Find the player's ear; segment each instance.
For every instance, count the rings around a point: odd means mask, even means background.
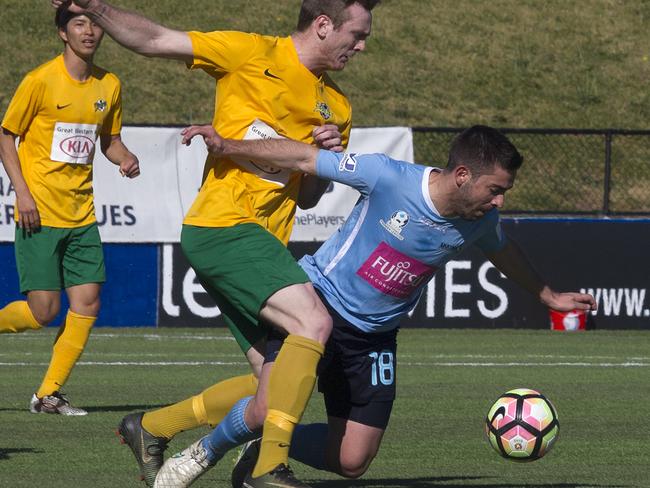
[[[67,31],[65,27],[58,27],[57,31],[60,38],[64,43],[67,43],[68,42]]]
[[[457,187],[460,187],[471,179],[471,172],[469,168],[463,165],[459,165],[454,169],[454,174],[455,180]]]
[[[322,14],[317,17],[313,22],[314,27],[318,36],[321,40],[325,39],[334,28],[333,23],[329,16]]]

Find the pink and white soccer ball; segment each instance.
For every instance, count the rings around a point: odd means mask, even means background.
[[[559,432],[559,424],[556,410],[550,401],[543,395],[535,390],[524,388],[517,388],[509,391],[500,396],[492,406],[487,414],[485,429],[490,445],[501,455],[510,460],[527,462],[541,458],[549,451],[557,439]]]

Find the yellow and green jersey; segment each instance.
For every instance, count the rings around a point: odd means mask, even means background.
[[[74,79],[69,75],[62,54],[32,71],[24,78],[13,97],[2,122],[2,127],[20,137],[18,152],[22,173],[39,211],[42,226],[69,228],[79,227],[95,222],[92,182],[92,163],[99,134],[118,135],[121,129],[121,100],[119,79],[112,74],[94,66],[91,78],[82,82]]]
[[[351,124],[351,109],[347,98],[327,75],[318,78],[300,62],[291,37],[273,37],[237,32],[214,32],[208,33],[190,32],[194,56],[190,69],[202,69],[216,79],[215,114],[213,124],[218,133],[227,138],[248,139],[285,137],[313,144],[312,129],[323,124],[336,124],[343,136],[343,144],[347,145]],[[185,224],[206,227],[227,227],[242,223],[256,223],[267,229],[283,242],[287,242],[291,233],[301,177],[299,173],[275,169],[252,161],[221,159],[209,156],[206,162],[203,184],[197,197],[184,220]]]

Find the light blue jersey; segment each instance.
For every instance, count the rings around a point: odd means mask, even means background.
[[[383,332],[397,327],[401,317],[413,308],[427,283],[438,269],[468,246],[475,244],[488,253],[501,249],[505,243],[500,228],[498,211],[494,209],[476,221],[457,218],[445,218],[439,215],[430,197],[428,188],[430,172],[437,169],[391,159],[383,154],[361,155],[332,153],[320,150],[317,162],[318,176],[354,187],[360,192],[361,196],[343,226],[323,244],[313,256],[306,255],[298,262],[305,270],[316,288],[321,291],[330,305],[345,319],[365,332]]]

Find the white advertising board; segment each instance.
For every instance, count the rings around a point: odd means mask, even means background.
[[[122,137],[126,145],[140,159],[141,175],[134,179],[123,178],[116,167],[99,154],[95,157],[94,170],[95,208],[103,242],[141,243],[148,242],[179,243],[182,220],[199,190],[206,153],[202,139],[195,139],[189,148],[180,144],[180,128],[162,127],[123,127]],[[339,227],[359,196],[356,191],[338,184],[333,184],[316,207],[306,211],[298,210],[291,241],[323,241]],[[348,151],[359,153],[384,152],[394,158],[409,161],[413,160],[412,134],[410,128],[396,127],[392,128],[361,128],[352,130]],[[3,167],[0,165],[0,242],[13,241],[14,228],[13,209],[15,194]]]

